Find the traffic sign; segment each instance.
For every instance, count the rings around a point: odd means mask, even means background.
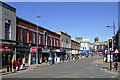
[[[114,54],[119,54],[119,52],[117,48],[116,48],[114,52]]]

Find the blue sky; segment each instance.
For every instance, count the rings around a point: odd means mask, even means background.
[[[17,16],[29,21],[33,23],[37,24],[37,20],[36,16],[41,16],[38,21],[40,23],[38,23],[39,25],[52,31],[60,31],[67,32],[70,36],[71,34],[72,39],[75,40],[75,37],[80,36],[78,37],[83,37],[83,39],[90,39],[90,42],[94,42],[94,39],[95,37],[99,37],[99,41],[105,41],[113,36],[113,28],[106,28],[107,25],[113,26],[113,21],[115,21],[115,25],[117,28],[118,30],[118,3],[116,2],[8,2],[6,3],[16,8],[17,10]]]

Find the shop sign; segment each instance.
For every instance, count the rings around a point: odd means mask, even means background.
[[[50,53],[50,49],[42,49],[42,53]]]
[[[37,48],[36,47],[32,47],[30,51],[33,52],[37,52]]]
[[[11,52],[11,47],[9,46],[0,46],[0,52]]]
[[[72,54],[78,54],[78,51],[76,50],[72,50]]]
[[[56,52],[61,52],[61,50],[60,49],[56,49]]]

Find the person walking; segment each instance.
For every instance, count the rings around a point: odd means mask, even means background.
[[[49,65],[51,65],[51,57],[49,56],[48,60],[49,58]]]
[[[24,57],[22,60],[23,67],[25,67],[25,61],[26,61]]]
[[[17,71],[21,70],[20,69],[20,64],[21,66],[20,62],[20,58],[19,57],[17,62],[18,66],[17,64],[18,67]]]
[[[7,61],[7,72],[11,71],[10,70],[11,65],[11,61],[10,56]]]
[[[16,70],[16,66],[18,66],[17,63],[17,62],[18,61],[14,60],[12,65],[15,72]]]

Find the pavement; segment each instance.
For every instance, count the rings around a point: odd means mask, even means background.
[[[4,78],[2,79],[7,78],[118,78],[118,75],[106,72],[103,69],[102,71],[103,64],[101,63],[102,57],[97,56],[93,56],[95,57],[92,57],[81,59],[69,61],[67,61],[64,63],[56,64],[51,66],[35,68],[35,67],[28,70],[25,70],[24,72],[12,74],[5,75],[1,76]]]
[[[6,75],[16,73],[23,72],[35,69],[40,68],[46,67],[50,66],[49,63],[41,63],[43,64],[38,64],[38,66],[35,65],[37,64],[33,64],[28,66],[28,65],[18,71],[15,71],[7,72],[7,69],[6,68],[2,69],[0,69],[0,74],[2,75]],[[59,63],[52,64],[54,65],[64,63],[71,61],[73,60],[65,60],[64,62],[62,61]]]
[[[117,71],[114,67],[115,62],[112,63],[112,70],[110,70],[110,63],[104,62],[103,63],[103,70],[109,73],[115,74],[120,76],[119,74],[120,72],[120,62],[118,62],[118,66]]]

